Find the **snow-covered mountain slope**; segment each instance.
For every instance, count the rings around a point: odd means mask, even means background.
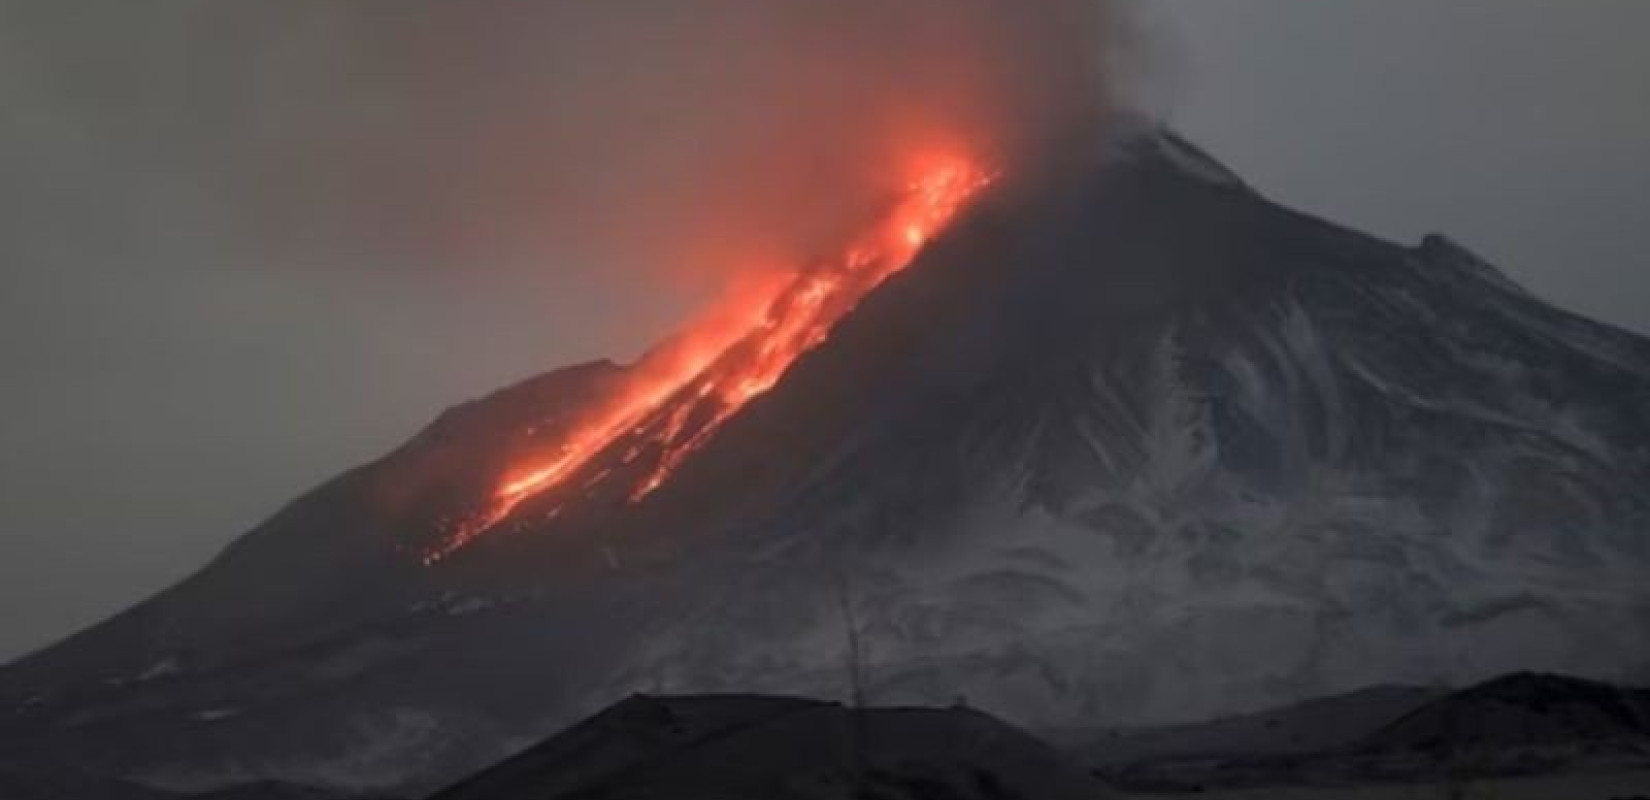
[[[1067,726],[1188,720],[1382,683],[1459,683],[1521,668],[1643,682],[1650,661],[1650,342],[1546,306],[1457,245],[1439,238],[1405,249],[1276,207],[1172,134],[1140,131],[1065,169],[1006,182],[866,301],[639,505],[600,482],[556,512],[527,502],[507,525],[430,568],[419,557],[516,456],[556,433],[625,369],[604,363],[560,371],[453,411],[400,450],[299,500],[183,584],[116,619],[0,671],[0,753],[39,764],[62,757],[174,787],[269,775],[305,782],[427,788],[635,690],[845,694],[848,639],[856,640],[864,693],[875,703],[967,701],[1023,726]]]
[[[1179,719],[1381,682],[1462,683],[1517,667],[1634,678],[1650,667],[1650,503],[1650,346],[1542,305],[1466,252],[1439,238],[1408,251],[1276,209],[1231,183],[1153,156],[1176,143],[1154,138],[1155,148],[1093,189],[990,222],[1003,226],[954,247],[1014,273],[981,297],[1003,309],[1001,324],[978,324],[995,310],[972,307],[939,327],[949,338],[899,360],[922,370],[955,358],[961,367],[920,390],[880,374],[862,383],[901,387],[878,410],[886,422],[819,458],[793,501],[758,525],[731,578],[704,582],[722,594],[648,637],[650,657],[636,671],[669,686],[831,689],[841,637],[831,568],[849,578],[878,700],[942,702],[959,694],[1033,725]],[[870,317],[925,289],[913,283],[890,288]]]

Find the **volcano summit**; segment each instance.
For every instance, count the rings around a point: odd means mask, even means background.
[[[841,697],[852,683],[874,703],[970,704],[1031,728],[1188,719],[1381,683],[1461,683],[1519,669],[1642,682],[1650,671],[1650,341],[1549,307],[1446,238],[1399,247],[1278,207],[1176,135],[1142,126],[1055,172],[993,180],[976,166],[940,168],[877,226],[875,254],[856,244],[826,258],[869,267],[848,294],[796,282],[771,297],[756,327],[802,319],[781,362],[725,344],[664,392],[607,414],[656,364],[679,356],[679,340],[629,368],[601,362],[562,369],[450,411],[401,448],[298,499],[185,582],[99,626],[0,670],[0,750],[9,759],[188,787],[267,777],[359,787],[431,788],[630,693],[761,692]],[[825,312],[770,313],[818,302]]]

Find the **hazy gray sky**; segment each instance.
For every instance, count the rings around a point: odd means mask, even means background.
[[[432,77],[397,73],[380,22],[419,52],[444,41],[413,19],[337,20],[323,3],[267,4],[225,28],[197,29],[200,2],[69,4],[0,1],[0,364],[0,658],[16,654],[103,617],[180,577],[299,492],[400,442],[444,407],[556,365],[607,354],[628,357],[671,324],[696,289],[690,281],[666,287],[631,270],[545,271],[534,248],[479,250],[443,239],[400,255],[329,236],[330,211],[359,201],[388,210],[368,221],[426,232],[419,203],[335,191],[328,174],[259,172],[259,155],[317,146],[314,131],[380,131]],[[1403,241],[1437,229],[1453,234],[1559,304],[1644,332],[1650,323],[1650,61],[1638,39],[1650,26],[1650,4],[1636,0],[1146,0],[1146,102],[1280,200]],[[458,126],[406,131],[405,140],[465,135]],[[253,187],[258,214],[224,203]],[[411,188],[448,179],[422,174]]]

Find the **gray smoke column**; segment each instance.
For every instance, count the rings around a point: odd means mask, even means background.
[[[1103,106],[1104,7],[1071,0],[289,0],[274,2],[83,0],[67,3],[0,0],[0,358],[10,369],[0,428],[0,525],[14,541],[0,586],[0,659],[107,614],[174,579],[306,485],[382,452],[450,403],[562,363],[641,351],[745,269],[789,265],[852,227],[901,179],[900,162],[911,148],[960,145],[1003,155],[1037,150],[1036,140],[1091,121]]]
[[[307,72],[314,97],[296,101],[289,117],[265,104],[262,118],[275,129],[259,159],[267,219],[323,238],[341,233],[397,248],[405,260],[460,265],[537,259],[552,270],[642,269],[668,276],[721,279],[730,271],[793,262],[840,237],[904,179],[908,160],[924,150],[955,150],[1005,166],[1078,129],[1100,124],[1107,101],[1109,8],[1096,0],[617,0],[613,2],[397,2],[316,6],[306,29],[256,70],[284,82]],[[286,85],[280,97],[301,96]]]

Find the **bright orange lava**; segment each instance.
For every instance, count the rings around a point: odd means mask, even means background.
[[[603,454],[612,451],[624,466],[648,456],[650,466],[628,491],[631,503],[649,496],[750,401],[769,391],[800,356],[823,342],[834,325],[886,279],[910,264],[924,246],[993,180],[993,176],[969,159],[928,158],[885,217],[835,257],[776,282],[735,297],[717,314],[694,327],[669,348],[637,365],[624,388],[605,400],[544,459],[509,470],[486,505],[455,527],[424,561],[437,562],[504,522],[522,503],[562,487]],[[611,465],[582,484],[590,488],[611,476]]]

